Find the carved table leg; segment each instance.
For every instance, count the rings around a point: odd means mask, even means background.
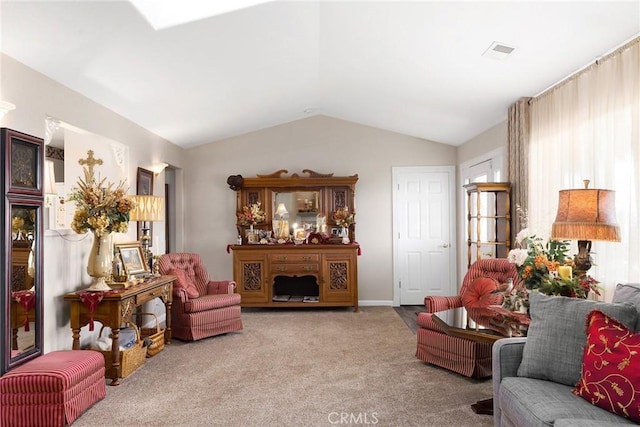
[[[112,331],[112,346],[111,350],[112,362],[112,372],[114,372],[114,375],[110,384],[112,386],[116,386],[120,384],[119,379],[121,375],[121,369],[119,357],[120,356],[119,341],[119,336],[120,328],[113,328]]]
[[[72,349],[75,350],[80,350],[80,328],[72,328],[72,334],[73,340]]]
[[[165,302],[166,312],[166,323],[165,338],[166,344],[171,344],[172,337],[171,320],[172,303],[172,301]]]
[[[18,350],[18,329],[16,328],[12,328],[12,350]]]
[[[473,411],[478,414],[493,415],[493,398],[482,400],[481,400],[471,405]]]

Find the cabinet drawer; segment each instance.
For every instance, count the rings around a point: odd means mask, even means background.
[[[307,254],[302,254],[288,253],[286,254],[271,254],[270,259],[272,263],[305,263],[309,262],[311,263],[315,263],[319,262],[319,254],[315,253]]]
[[[161,296],[163,292],[163,287],[159,287],[154,289],[148,290],[139,294],[135,296],[136,300],[136,305],[139,305],[151,300],[157,298]]]
[[[277,274],[282,273],[292,274],[317,273],[319,270],[319,264],[273,264],[271,267],[271,273]]]

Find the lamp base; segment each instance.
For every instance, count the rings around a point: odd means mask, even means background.
[[[145,257],[145,262],[149,268],[149,272],[152,272],[153,262],[153,255],[150,249],[149,250],[151,238],[149,233],[150,229],[148,228],[142,228],[141,244],[143,253]]]
[[[591,268],[592,264],[592,259],[590,253],[592,242],[588,240],[578,240],[578,254],[574,255],[575,273],[578,277],[582,277],[586,276],[587,271]]]

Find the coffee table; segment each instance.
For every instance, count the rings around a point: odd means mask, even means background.
[[[493,343],[500,339],[508,337],[490,329],[470,329],[454,327],[447,324],[444,320],[440,319],[437,315],[433,314],[432,319],[446,334],[482,343]],[[506,317],[509,327],[513,328],[522,326],[525,327],[530,324],[530,320],[529,316],[523,313],[509,311],[500,306],[488,306],[493,311]],[[482,414],[493,415],[493,398],[480,400],[470,406],[476,414]]]

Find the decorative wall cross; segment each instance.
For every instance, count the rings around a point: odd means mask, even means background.
[[[96,159],[93,157],[94,153],[93,150],[89,150],[87,153],[88,156],[87,159],[80,159],[79,162],[80,165],[87,165],[88,172],[90,176],[94,176],[93,169],[96,164],[97,165],[102,165],[104,160],[100,159]]]

